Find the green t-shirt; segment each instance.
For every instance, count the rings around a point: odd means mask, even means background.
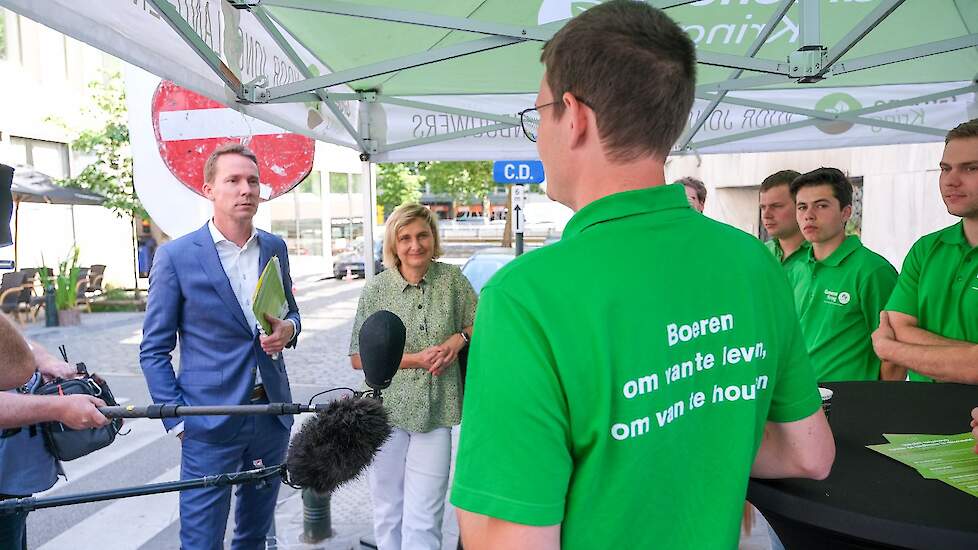
[[[801,246],[786,258],[777,238],[764,242],[768,249],[781,264],[791,286],[795,300],[796,311],[800,314],[800,306],[803,302],[804,294],[804,280],[808,273],[807,264],[811,248],[811,244],[807,241],[803,240]]]
[[[917,317],[920,328],[947,338],[978,343],[978,247],[971,247],[964,235],[963,222],[951,226],[920,238],[910,250],[905,260],[895,288],[885,308]],[[910,371],[910,379],[914,381],[932,381],[929,377]]]
[[[623,548],[736,548],[749,473],[767,421],[788,422],[806,418],[819,409],[820,400],[791,303],[791,292],[779,266],[759,241],[733,228],[691,210],[680,185],[616,193],[585,206],[570,220],[559,242],[525,254],[501,269],[482,290],[466,383],[466,399],[451,501],[458,508],[523,524],[541,526],[561,524],[563,549]],[[620,264],[627,257],[627,269],[607,269]]]
[[[821,261],[815,261],[813,250],[809,252],[806,277],[802,283],[802,299],[799,317],[809,355],[819,382],[836,381],[879,380],[880,362],[872,347],[871,334],[879,326],[879,313],[884,307],[896,282],[897,272],[886,259],[865,247],[856,236],[850,236],[830,255]]]
[[[388,269],[368,281],[361,294],[351,336],[349,354],[359,353],[359,333],[365,319],[380,309],[392,311],[404,322],[406,329],[405,353],[415,353],[443,342],[474,322],[477,296],[458,266],[433,261],[419,285],[412,285],[405,280],[396,268]],[[428,432],[436,428],[458,425],[461,412],[460,387],[460,370],[457,359],[437,377],[422,369],[400,369],[396,372],[388,389],[383,392],[384,406],[394,426],[413,432]]]

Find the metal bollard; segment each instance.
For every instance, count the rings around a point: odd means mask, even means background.
[[[303,511],[303,542],[314,543],[324,540],[332,536],[330,504],[330,495],[320,493],[311,489],[302,489]]]
[[[44,290],[45,306],[45,327],[54,327],[59,326],[58,313],[55,295],[56,291],[54,285],[50,285]]]

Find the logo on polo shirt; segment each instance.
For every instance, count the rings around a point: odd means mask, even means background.
[[[837,306],[844,306],[851,302],[851,294],[846,291],[836,291],[825,289],[824,292],[824,303]]]

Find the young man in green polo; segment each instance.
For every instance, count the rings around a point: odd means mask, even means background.
[[[798,225],[795,213],[795,202],[790,190],[790,183],[801,174],[793,170],[782,170],[770,175],[763,180],[760,187],[759,200],[761,222],[767,232],[772,238],[765,243],[768,248],[781,264],[795,293],[796,308],[803,298],[799,293],[805,273],[805,267],[811,246],[804,238]]]
[[[871,335],[879,324],[879,316],[896,282],[897,272],[886,259],[865,247],[857,236],[846,236],[845,227],[852,214],[852,185],[840,170],[833,168],[820,168],[797,177],[791,184],[791,192],[795,199],[797,222],[805,239],[811,243],[800,288],[801,301],[798,305],[799,317],[807,349],[819,381],[888,380],[903,380],[906,371],[898,366],[880,361],[873,349]]]
[[[593,7],[569,22],[543,48],[545,70],[534,108],[522,114],[526,136],[535,141],[547,173],[548,195],[576,211],[559,242],[521,256],[500,270],[482,290],[470,355],[461,435],[452,493],[466,549],[736,548],[748,477],[825,477],[835,452],[795,316],[790,289],[780,267],[758,240],[699,214],[689,206],[681,185],[664,185],[664,160],[686,123],[694,92],[695,53],[689,37],[667,15],[642,2],[616,0]],[[585,274],[626,254],[634,261],[611,280],[598,280]],[[690,296],[683,289],[704,289]]]
[[[978,257],[978,118],[957,126],[948,133],[940,167],[939,188],[949,214],[962,218],[958,223],[920,238],[909,251],[895,289],[887,305],[884,321],[874,337],[876,350],[880,357],[910,368],[910,379],[914,381],[939,381],[978,384]]]

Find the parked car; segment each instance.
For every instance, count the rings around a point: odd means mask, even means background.
[[[466,261],[462,268],[462,273],[467,277],[477,294],[481,292],[481,289],[498,270],[506,264],[514,259],[515,251],[511,248],[494,247],[478,250]]]
[[[362,248],[362,244],[353,250],[341,253],[334,258],[334,277],[338,279],[345,277],[349,273],[357,277],[365,277],[365,273]],[[374,257],[375,273],[381,273],[384,269],[383,260],[382,241],[375,241],[374,246]]]

